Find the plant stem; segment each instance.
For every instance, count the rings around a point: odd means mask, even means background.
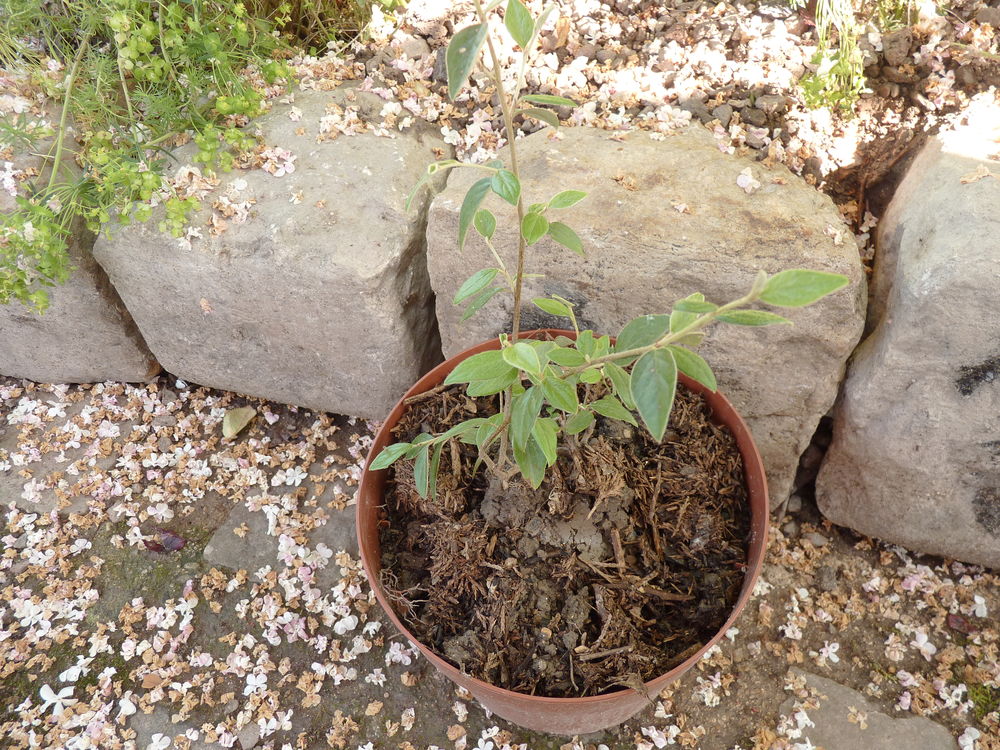
[[[520,180],[515,141],[516,133],[513,126],[513,114],[511,110],[512,103],[508,97],[503,84],[500,63],[488,29],[487,20],[480,0],[475,0],[476,8],[480,21],[487,28],[486,41],[492,64],[491,72],[502,110],[505,134],[507,138],[511,161],[511,172]],[[524,216],[523,199],[519,193],[516,209],[518,220],[518,254],[515,281],[511,340],[517,342],[520,326],[521,302],[526,249],[526,243],[520,229]]]
[[[709,325],[720,315],[728,311],[753,302],[760,296],[756,290],[750,293],[738,299],[724,305],[712,312],[703,314],[686,326],[675,332],[668,333],[653,343],[645,346],[608,354],[594,359],[582,365],[563,368],[562,373],[564,377],[582,372],[596,366],[619,359],[638,357],[649,352],[666,346]]]
[[[66,93],[60,118],[55,151],[50,177],[46,188],[47,192],[52,190],[56,182],[63,155],[65,135],[73,88],[75,84],[83,58],[89,48],[90,40],[89,33],[82,43],[75,56],[66,84]]]
[[[512,102],[509,98],[503,84],[500,61],[491,37],[487,19],[480,0],[475,0],[477,14],[486,31],[485,37],[492,64],[491,71],[503,115],[504,133],[506,135],[511,159],[511,170],[520,184],[520,178],[515,141],[516,133],[513,126]],[[521,225],[524,217],[523,196],[519,193],[516,206],[518,243],[517,266],[513,291],[514,295],[511,334],[511,341],[516,343],[520,330],[520,322],[523,280],[526,252],[526,243],[521,231]],[[507,430],[503,426],[498,432],[500,440],[495,473],[502,475],[508,459],[508,441]],[[511,417],[512,390],[508,389],[505,394],[503,408],[504,426],[509,425]],[[527,49],[522,54],[527,55]]]

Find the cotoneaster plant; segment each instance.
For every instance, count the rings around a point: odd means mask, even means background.
[[[469,397],[499,396],[501,408],[495,416],[463,420],[441,434],[419,434],[413,441],[390,444],[371,462],[371,470],[385,469],[398,460],[412,460],[416,489],[424,498],[434,496],[441,453],[451,439],[477,446],[479,461],[499,480],[508,481],[520,474],[534,488],[541,487],[547,468],[556,463],[560,442],[585,440],[598,415],[638,426],[639,419],[657,442],[663,439],[671,412],[680,371],[715,392],[716,379],[709,364],[693,350],[716,322],[749,327],[791,323],[774,312],[753,307],[756,303],[791,308],[807,306],[850,283],[844,275],[800,269],[786,270],[770,276],[761,270],[746,295],[724,304],[714,304],[698,292],[676,302],[668,313],[645,314],[624,325],[613,345],[609,336],[579,329],[571,302],[557,295],[533,299],[531,303],[546,313],[567,318],[577,336],[540,340],[520,339],[523,282],[530,247],[546,237],[583,256],[583,244],[575,231],[557,219],[560,211],[586,198],[584,191],[566,188],[544,201],[527,203],[522,190],[513,122],[519,114],[557,128],[559,122],[554,112],[534,105],[576,106],[564,97],[523,93],[525,66],[549,11],[534,18],[520,0],[506,0],[502,23],[522,52],[515,90],[505,91],[501,66],[489,29],[489,15],[500,9],[501,0],[484,5],[475,0],[478,22],[456,32],[446,51],[449,97],[456,98],[486,47],[490,72],[502,107],[504,131],[509,147],[509,164],[498,159],[482,165],[445,160],[432,163],[414,193],[439,171],[460,167],[479,170],[484,175],[469,188],[460,209],[458,242],[461,249],[473,228],[490,250],[497,266],[476,271],[462,284],[453,301],[465,305],[463,320],[475,314],[497,293],[513,295],[512,328],[500,337],[501,349],[476,354],[462,361],[446,378],[444,385],[465,384]],[[498,219],[490,209],[480,207],[491,192],[513,208],[520,229],[516,268],[508,268],[492,244]],[[597,390],[578,386],[603,382],[608,386]],[[590,400],[591,390],[607,394]]]

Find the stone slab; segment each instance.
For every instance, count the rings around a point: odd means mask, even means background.
[[[440,357],[424,254],[424,216],[428,198],[425,192],[407,214],[404,200],[431,160],[448,149],[435,131],[419,124],[381,137],[370,131],[345,136],[332,129],[338,106],[381,124],[382,99],[344,88],[333,91],[299,91],[289,103],[278,103],[254,125],[264,145],[291,153],[294,171],[281,175],[278,167],[230,172],[205,196],[190,222],[201,234],[180,240],[158,231],[156,219],[98,239],[94,253],[111,278],[150,345],[168,371],[188,381],[320,410],[380,419],[409,386]],[[224,231],[211,230],[212,206],[226,195],[238,203],[252,201],[244,224],[231,217]],[[180,164],[190,163],[194,149],[188,145],[176,153]]]
[[[881,711],[877,705],[861,693],[829,679],[793,667],[792,672],[805,681],[807,689],[815,693],[818,707],[806,709],[806,713],[815,726],[803,728],[803,737],[809,739],[815,747],[825,750],[897,750],[904,747],[908,750],[957,750],[957,742],[946,728],[925,717],[901,715],[898,719]],[[790,698],[778,709],[782,715],[789,716],[795,711],[794,699]],[[858,720],[859,715],[864,715],[865,728]]]
[[[970,110],[970,124],[932,139],[915,159],[879,225],[869,335],[855,354],[834,415],[833,440],[818,477],[816,488],[819,509],[833,522],[917,550],[1000,567],[1000,317],[997,312],[997,280],[1000,275],[1000,178],[1000,153],[1000,107],[994,105]]]

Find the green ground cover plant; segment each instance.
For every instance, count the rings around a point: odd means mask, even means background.
[[[291,71],[285,62],[301,46],[325,48],[327,41],[357,35],[370,14],[370,0],[115,0],[8,0],[0,14],[0,64],[9,72],[26,76],[60,107],[52,109],[49,126],[39,127],[26,113],[0,120],[0,146],[40,154],[45,164],[41,174],[27,184],[27,196],[18,196],[16,209],[0,217],[0,305],[16,301],[41,312],[48,306],[47,288],[67,280],[72,269],[67,245],[80,220],[95,233],[114,219],[124,223],[149,219],[154,201],[166,204],[162,229],[178,235],[197,200],[173,194],[165,177],[175,168],[168,149],[191,137],[198,149],[195,161],[205,170],[228,170],[257,143],[242,127],[263,109],[262,87],[289,79]]]

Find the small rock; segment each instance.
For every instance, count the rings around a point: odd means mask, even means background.
[[[438,47],[432,74],[432,79],[436,84],[447,85],[446,48],[447,47]]]
[[[403,40],[399,50],[408,57],[412,59],[421,59],[431,53],[431,48],[425,40],[419,37],[406,34],[402,34],[396,37],[401,36]]]
[[[792,520],[782,525],[782,531],[786,536],[793,537],[797,535],[799,531],[799,525],[797,521]]]
[[[755,149],[761,149],[766,147],[770,140],[767,135],[766,129],[762,128],[749,128],[744,140],[748,146]]]
[[[767,121],[767,116],[764,111],[755,107],[745,107],[740,112],[743,122],[759,127],[766,125]]]
[[[787,512],[794,514],[800,512],[802,508],[802,497],[796,494],[792,494],[789,498],[786,508]]]
[[[169,436],[164,435],[159,438],[157,442],[157,446],[160,452],[166,452],[170,450],[173,446],[173,442]]]
[[[978,82],[978,77],[973,69],[967,65],[962,65],[955,72],[956,78],[956,82],[961,86],[967,87],[976,85]]]
[[[600,63],[605,63],[612,59],[616,56],[616,52],[606,49],[601,48],[597,50],[595,54],[595,59]]]
[[[975,18],[977,22],[984,24],[988,24],[996,30],[1000,30],[1000,7],[984,7],[977,11]]]
[[[909,56],[909,51],[912,41],[912,34],[909,28],[905,28],[886,34],[882,37],[883,53],[886,63],[890,66],[898,66],[908,61]]]
[[[914,83],[918,81],[920,77],[916,72],[911,72],[902,67],[887,66],[883,67],[882,74],[888,81],[899,84]]]
[[[695,117],[703,123],[707,123],[714,119],[713,115],[709,111],[705,104],[697,99],[691,98],[679,102],[680,109],[691,113],[692,116]]]
[[[803,165],[802,176],[811,175],[818,181],[823,179],[822,162],[818,157],[813,156],[806,159]]]
[[[243,750],[250,750],[258,744],[260,740],[260,730],[259,725],[255,722],[251,722],[237,732],[237,737]]]
[[[900,92],[900,88],[898,84],[890,82],[885,82],[877,87],[876,92],[878,96],[885,98],[894,98],[899,96]],[[963,70],[965,68],[960,68],[959,71]]]
[[[711,113],[714,118],[719,120],[721,125],[724,127],[728,127],[733,115],[733,107],[727,104],[723,104],[714,108]]]
[[[820,589],[825,592],[830,592],[836,589],[838,582],[837,572],[832,565],[823,565],[818,569],[817,578],[817,583]]]
[[[582,45],[577,51],[576,56],[580,58],[584,58],[588,60],[594,60],[598,50],[596,45],[587,43],[589,44]]]
[[[829,543],[829,539],[823,535],[817,532],[807,532],[803,538],[818,548],[824,546]]]
[[[788,106],[786,98],[780,95],[761,95],[756,97],[755,102],[755,106],[769,116],[775,116],[780,115],[786,112]]]

